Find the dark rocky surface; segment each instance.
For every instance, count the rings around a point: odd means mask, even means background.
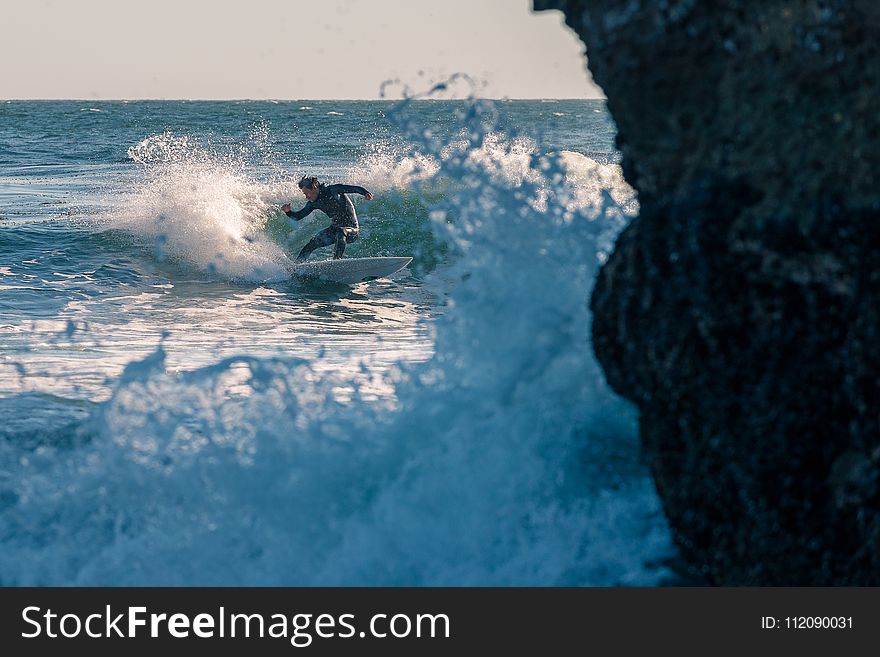
[[[690,574],[719,585],[880,585],[880,179],[880,3],[869,0],[747,2],[743,0],[534,0],[535,9],[560,9],[586,45],[591,72],[608,97],[608,107],[616,122],[625,178],[639,191],[641,215],[623,232],[599,276],[592,296],[594,348],[612,387],[639,406],[643,451]]]

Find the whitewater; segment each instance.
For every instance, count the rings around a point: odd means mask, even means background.
[[[639,458],[635,411],[610,391],[591,351],[588,300],[597,268],[639,205],[620,173],[611,120],[602,101],[447,101],[439,88],[425,98],[400,101],[188,102],[11,102],[0,105],[0,373],[0,584],[10,585],[655,585],[670,581],[674,551],[652,482]],[[367,187],[377,198],[356,202],[362,237],[347,248],[346,256],[409,255],[414,263],[391,278],[350,287],[289,279],[286,268],[303,243],[329,222],[318,212],[296,225],[277,210],[282,203],[305,204],[294,182],[303,174]]]

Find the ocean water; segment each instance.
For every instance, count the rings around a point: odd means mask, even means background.
[[[402,101],[169,102],[0,101],[0,584],[14,585],[655,585],[669,581],[673,547],[651,480],[639,460],[634,410],[610,392],[591,351],[588,300],[596,271],[620,229],[638,210],[637,199],[620,174],[612,122],[602,101],[450,101],[440,89],[422,98]],[[329,222],[320,212],[293,224],[277,208],[305,203],[294,182],[306,174],[367,187],[376,199],[354,198],[362,229],[346,256],[411,255],[414,263],[389,279],[349,287],[290,279],[286,267],[303,243]]]

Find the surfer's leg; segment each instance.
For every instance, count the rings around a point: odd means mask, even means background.
[[[355,241],[358,236],[358,231],[353,228],[339,228],[336,238],[336,244],[334,252],[334,259],[338,259],[343,257],[346,244]]]
[[[345,238],[345,234],[340,230],[338,230],[336,236],[334,252],[333,258],[338,259],[342,258],[344,253],[346,242]]]
[[[344,253],[346,244],[352,241],[349,236],[350,230],[349,228],[336,228],[335,240],[334,259],[338,259],[342,258]]]
[[[299,253],[296,259],[297,263],[305,262],[309,256],[313,251],[321,246],[319,242],[316,237],[310,240],[302,249]]]
[[[299,263],[304,262],[315,249],[333,244],[336,239],[330,227],[321,231],[304,246],[296,258],[296,262]]]

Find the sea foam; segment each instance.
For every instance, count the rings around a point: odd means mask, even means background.
[[[4,547],[0,554],[0,578],[5,584],[400,585],[653,585],[669,574],[660,562],[671,553],[669,535],[651,481],[638,464],[634,411],[609,391],[590,348],[588,298],[605,240],[625,223],[631,196],[594,174],[604,170],[572,155],[542,153],[507,132],[493,105],[471,100],[459,114],[463,138],[452,144],[430,140],[404,100],[389,116],[415,143],[411,155],[435,167],[407,182],[413,194],[423,196],[436,237],[456,249],[443,274],[455,282],[444,315],[437,320],[435,354],[428,362],[400,367],[384,375],[397,400],[393,407],[361,400],[351,375],[318,369],[316,359],[233,357],[191,372],[168,372],[163,347],[127,367],[107,401],[98,405],[80,428],[76,445],[21,453],[12,445],[2,445],[3,462],[20,464],[0,496]],[[136,214],[131,229],[162,240],[158,247],[191,262],[236,274],[284,262],[258,232],[266,194],[238,176],[189,164],[181,173],[173,164],[140,191],[145,207]],[[445,179],[455,193],[430,195]],[[591,189],[581,193],[573,182],[579,175]],[[354,390],[345,400],[334,393],[343,385]],[[177,225],[171,210],[188,218]]]

